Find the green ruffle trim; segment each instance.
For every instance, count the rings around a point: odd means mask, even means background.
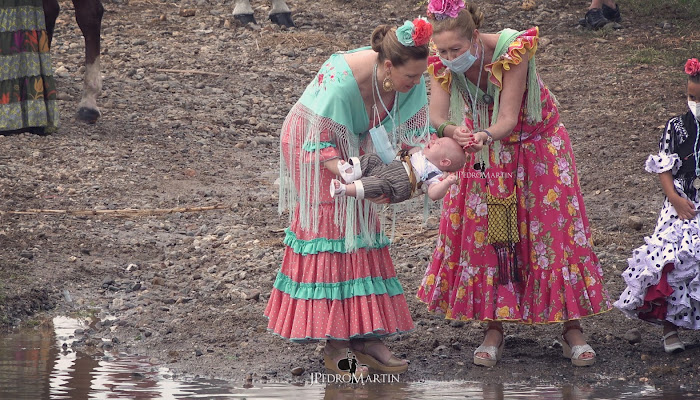
[[[317,238],[310,240],[306,240],[298,239],[293,231],[287,227],[285,234],[284,244],[290,247],[296,253],[302,255],[317,254],[322,252],[341,253],[347,253],[345,245],[345,238],[337,239]],[[390,240],[383,234],[378,234],[374,243],[369,243],[359,235],[356,239],[357,244],[356,249],[365,248],[369,248],[376,249],[385,247],[390,245]]]
[[[358,296],[379,295],[387,294],[391,296],[399,295],[404,293],[403,289],[396,277],[385,279],[381,277],[368,277],[334,283],[302,283],[296,282],[286,275],[280,272],[277,276],[274,287],[294,299],[315,300],[343,300]]]
[[[304,151],[311,152],[319,151],[328,147],[336,147],[334,143],[330,142],[318,142],[318,144],[317,144],[310,142],[306,142],[302,147]]]

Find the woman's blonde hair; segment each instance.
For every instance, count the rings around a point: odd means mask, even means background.
[[[428,45],[416,46],[406,46],[400,43],[396,35],[396,28],[386,25],[379,25],[373,32],[371,38],[371,46],[374,51],[378,53],[378,59],[380,63],[388,58],[394,66],[400,66],[411,60],[418,60],[427,59],[429,52]]]
[[[434,35],[440,33],[447,31],[455,31],[459,33],[469,40],[471,40],[475,29],[479,29],[484,19],[484,15],[476,5],[472,3],[468,3],[458,14],[456,18],[447,18],[440,20],[431,20]]]

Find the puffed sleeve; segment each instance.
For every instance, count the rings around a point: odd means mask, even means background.
[[[524,32],[511,43],[505,53],[499,57],[496,61],[486,66],[485,69],[490,72],[489,81],[495,85],[500,89],[502,89],[503,72],[510,70],[511,66],[520,64],[523,60],[528,61],[536,54],[539,37],[539,27],[533,27]]]
[[[670,171],[674,175],[680,167],[682,162],[676,152],[676,133],[675,124],[673,123],[674,119],[672,119],[667,122],[659,142],[659,153],[655,155],[653,154],[648,157],[645,164],[645,170],[652,173],[660,173]]]

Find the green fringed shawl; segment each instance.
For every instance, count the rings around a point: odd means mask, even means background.
[[[280,155],[280,189],[278,210],[290,210],[290,220],[297,218],[302,229],[319,232],[319,205],[321,201],[321,192],[328,193],[328,185],[322,185],[320,150],[330,147],[336,148],[341,158],[345,160],[359,155],[361,150],[367,153],[375,152],[367,131],[370,120],[357,83],[342,53],[336,53],[325,62],[286,118],[282,128],[282,135],[289,145],[287,152],[281,142]],[[386,129],[395,148],[420,145],[428,141],[429,128],[426,85],[422,76],[421,82],[406,93],[398,93],[394,107],[381,123]],[[383,226],[384,222],[378,206],[366,200],[358,201],[351,197],[335,197],[334,202],[334,222],[344,233],[342,247],[346,252],[380,243],[386,239],[376,228],[378,222]],[[297,204],[299,208],[298,216],[293,214]],[[350,52],[368,50],[368,46]],[[295,186],[295,181],[299,182],[299,191]]]
[[[471,93],[476,93],[477,103],[477,109],[474,118],[474,130],[486,129],[497,122],[501,90],[489,80],[487,84],[487,92],[494,100],[493,109],[490,122],[488,116],[488,105],[480,101],[484,92],[462,74],[451,73],[450,98],[450,119],[464,121],[466,109],[471,111],[472,105],[467,102],[461,94],[460,85]],[[541,92],[536,71],[536,63],[534,55],[528,61],[528,76],[526,88],[528,94],[526,102],[527,118],[537,122],[542,121],[542,107],[540,99]],[[491,62],[495,62],[506,53],[511,44],[527,31],[517,31],[510,29],[503,29],[500,34]],[[480,155],[486,167],[490,167],[489,148],[484,146]],[[499,160],[501,145],[500,141],[495,141],[493,145],[495,159]]]

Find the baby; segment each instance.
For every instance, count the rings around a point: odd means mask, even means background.
[[[389,164],[384,164],[377,154],[365,154],[358,158],[354,157],[350,159],[351,165],[342,160],[338,160],[338,168],[341,176],[347,185],[336,179],[332,179],[330,187],[331,197],[346,195],[359,199],[368,198],[375,198],[384,195],[388,197],[391,203],[397,203],[410,199],[414,193],[427,192],[432,201],[444,197],[451,185],[456,182],[457,177],[452,173],[461,169],[466,161],[466,155],[461,146],[452,138],[445,137],[431,140],[422,150],[416,146]]]

